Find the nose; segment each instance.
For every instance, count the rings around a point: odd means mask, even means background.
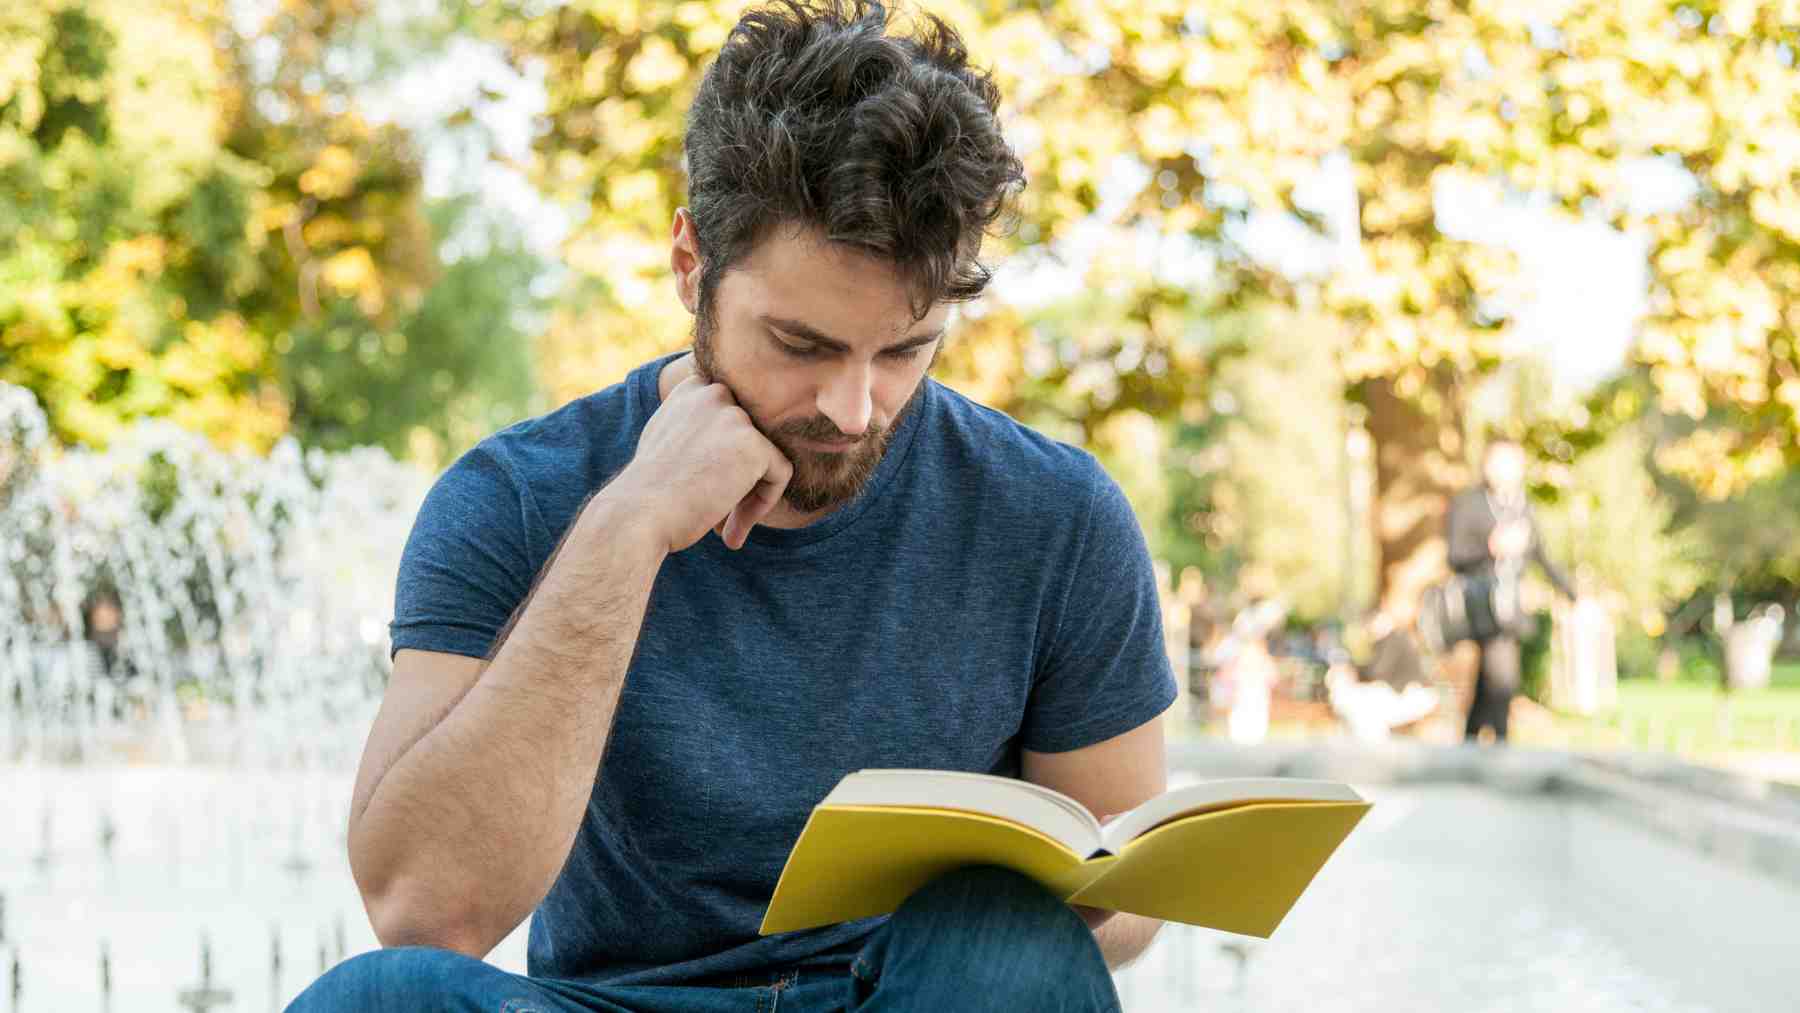
[[[850,361],[845,363],[826,380],[818,394],[817,407],[820,413],[831,420],[845,436],[855,438],[864,434],[868,429],[872,413],[872,372],[868,363]]]

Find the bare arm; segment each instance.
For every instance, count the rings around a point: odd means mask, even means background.
[[[428,652],[402,651],[359,769],[349,833],[350,863],[379,940],[385,945],[434,945],[482,957],[528,915],[548,892],[566,860],[584,817],[656,575],[668,554],[686,548],[713,529],[734,549],[778,501],[791,475],[791,464],[757,431],[723,386],[690,379],[676,385],[642,433],[631,465],[580,510],[487,664]]]
[[[350,860],[378,937],[386,945],[430,944],[483,956],[538,904],[565,862],[587,805],[653,581],[664,555],[651,530],[632,520],[632,502],[602,493],[578,517],[500,647],[475,681],[415,742],[384,764],[367,755],[350,824]],[[377,737],[372,734],[369,753],[377,753]]]
[[[1027,750],[1022,752],[1022,776],[1026,780],[1049,787],[1075,799],[1095,813],[1109,817],[1129,810],[1168,789],[1163,720],[1160,716],[1111,739],[1083,748],[1061,753],[1039,753]],[[1075,909],[1089,925],[1110,969],[1117,971],[1145,952],[1163,923],[1157,919],[1077,905]]]
[[[1106,917],[1095,928],[1095,915],[1089,913],[1094,909],[1079,909],[1089,923],[1109,969],[1117,972],[1138,959],[1147,950],[1164,923],[1160,920],[1132,914],[1105,911]]]
[[[1564,572],[1552,562],[1546,550],[1536,523],[1531,521],[1529,555],[1539,566],[1559,594],[1572,601],[1577,597],[1576,590]]]

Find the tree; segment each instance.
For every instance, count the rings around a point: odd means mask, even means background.
[[[436,276],[418,303],[381,325],[342,300],[296,326],[282,342],[281,372],[293,406],[292,430],[306,445],[336,450],[373,444],[433,467],[528,413],[536,403],[529,330],[542,301],[532,289],[543,268],[537,256],[523,248],[517,235],[495,234],[483,250],[435,267]],[[474,199],[463,197],[427,204],[434,246],[467,227]]]
[[[1704,5],[1653,0],[1522,3],[1475,0],[1186,4],[1165,0],[1110,0],[1064,5],[946,3],[933,8],[964,30],[972,52],[992,63],[1030,180],[1017,232],[997,244],[998,255],[1063,257],[1078,225],[1175,246],[1209,267],[1172,283],[1168,265],[1133,260],[1081,265],[1077,277],[1116,309],[1118,338],[1050,345],[1045,328],[999,305],[945,356],[944,375],[1006,407],[1031,380],[1023,366],[1048,346],[1074,377],[1131,361],[1088,402],[1082,432],[1099,432],[1109,414],[1191,403],[1213,364],[1185,348],[1181,321],[1272,300],[1326,322],[1348,393],[1367,407],[1377,466],[1376,524],[1382,589],[1411,596],[1442,567],[1441,514],[1445,498],[1469,479],[1461,402],[1471,384],[1514,355],[1505,296],[1513,265],[1503,251],[1461,237],[1440,221],[1437,193],[1451,183],[1538,195],[1569,216],[1651,231],[1655,296],[1639,350],[1665,404],[1690,412],[1723,407],[1730,423],[1663,455],[1668,466],[1721,477],[1721,489],[1799,458],[1800,350],[1794,222],[1800,221],[1800,76],[1793,73],[1796,2]],[[681,196],[680,121],[700,69],[720,44],[739,5],[642,5],[591,0],[524,17],[516,4],[487,4],[488,24],[522,61],[542,61],[552,98],[534,172],[556,195],[589,208],[566,251],[582,280],[545,353],[576,362],[563,372],[584,388],[687,336],[663,269],[668,219]],[[1336,252],[1328,272],[1296,273],[1255,253],[1248,226],[1272,216],[1307,227]],[[1626,199],[1625,172],[1639,159],[1661,159],[1695,181],[1697,199],[1648,210]],[[1347,211],[1321,195],[1335,177],[1348,182]],[[1154,185],[1115,187],[1133,172]],[[1703,457],[1717,447],[1730,466]]]
[[[359,29],[370,14],[365,0],[281,0],[247,36],[238,34],[227,0],[54,0],[0,12],[0,301],[0,378],[32,389],[64,442],[103,445],[133,418],[163,416],[225,444],[265,449],[288,430],[310,444],[380,443],[395,451],[465,445],[496,422],[520,414],[531,387],[523,332],[538,264],[507,236],[476,256],[443,264],[437,244],[464,206],[432,206],[422,193],[420,154],[405,130],[363,116],[356,101],[373,73]]]
[[[1620,430],[1604,443],[1577,459],[1561,478],[1554,500],[1537,513],[1548,554],[1578,579],[1586,576],[1621,599],[1626,619],[1650,635],[1661,635],[1670,609],[1686,600],[1702,582],[1702,547],[1694,531],[1676,524],[1676,502],[1656,488],[1646,433],[1642,427]]]
[[[261,281],[238,304],[277,351],[272,371],[290,411],[290,429],[306,444],[335,448],[373,442],[397,453],[413,451],[434,465],[454,424],[461,430],[450,446],[466,446],[477,437],[466,430],[518,415],[529,392],[519,314],[530,306],[529,285],[538,265],[506,236],[479,256],[445,265],[438,247],[468,212],[467,201],[433,206],[422,192],[422,159],[417,140],[396,124],[373,122],[356,101],[381,70],[364,26],[374,6],[366,0],[282,0],[251,36],[228,34],[224,58],[239,89],[232,97],[224,142],[232,153],[264,169],[255,229],[267,238],[258,248]]]
[[[689,337],[689,323],[674,296],[666,265],[670,220],[685,193],[682,159],[683,117],[702,71],[747,3],[669,5],[597,2],[566,4],[533,16],[533,5],[509,1],[475,6],[471,16],[492,36],[506,42],[518,63],[542,68],[550,103],[531,170],[548,195],[587,211],[565,245],[565,260],[577,275],[542,346],[560,399],[615,379],[650,354],[677,346]],[[967,32],[973,52],[996,60],[995,71],[1027,131],[1081,105],[1082,91],[1065,96],[1042,87],[1052,76],[1033,47],[1049,40],[1046,16],[1033,10],[994,14],[963,4],[933,8]],[[1043,144],[1021,144],[1028,166],[1043,178],[1028,191],[1020,230],[994,251],[997,258],[1014,249],[1040,249],[1061,226],[1098,209],[1101,154],[1119,152],[1120,130],[1108,125],[1092,134],[1101,143],[1086,166],[1068,165],[1074,155],[1048,155]],[[1020,376],[1016,328],[1024,323],[1004,305],[990,308],[995,319],[952,347],[945,371],[975,384],[1007,385]],[[1135,275],[1108,306],[1142,324],[1141,331],[1179,330],[1164,304],[1189,305],[1197,293],[1172,284],[1147,290]],[[1141,333],[1110,342],[1114,354],[1143,337],[1152,339],[1139,357],[1146,364],[1162,361],[1173,379],[1173,361],[1155,346],[1180,337]],[[1111,109],[1081,110],[1080,123],[1100,127],[1113,119]],[[1107,347],[1081,349],[1097,362],[1107,358]],[[997,335],[1007,349],[985,342]],[[1058,132],[1056,151],[1068,143]]]
[[[0,379],[22,384],[41,397],[56,433],[69,440],[102,443],[130,416],[166,415],[228,443],[268,444],[285,425],[285,409],[266,382],[267,352],[244,316],[218,306],[217,295],[254,281],[244,270],[252,239],[246,230],[257,171],[220,147],[218,92],[225,83],[211,47],[205,11],[172,4],[97,3],[10,6],[0,17],[0,247]]]

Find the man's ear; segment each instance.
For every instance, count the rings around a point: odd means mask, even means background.
[[[697,313],[699,306],[699,285],[701,270],[701,263],[695,226],[691,213],[684,207],[675,212],[671,235],[672,243],[670,264],[675,277],[679,297],[685,308],[691,313]]]

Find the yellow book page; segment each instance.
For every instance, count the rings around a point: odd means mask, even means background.
[[[760,930],[763,935],[791,931],[892,912],[911,894],[935,878],[958,867],[973,864],[995,864],[1024,872],[1060,896],[1067,896],[1090,882],[1111,859],[1087,865],[1062,845],[1043,834],[1003,819],[965,811],[922,808],[832,805],[815,808],[783,870]]]
[[[1178,818],[1137,837],[1085,887],[1067,899],[1075,903],[1266,938],[1272,933],[1319,870],[1370,807],[1368,803],[1332,802],[1288,802],[1257,804]]]

